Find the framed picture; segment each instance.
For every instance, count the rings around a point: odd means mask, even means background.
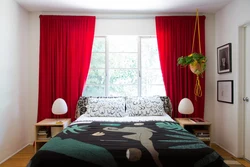
[[[231,43],[227,43],[229,44],[226,44],[217,48],[217,70],[218,74],[227,73],[232,72],[231,57]]]
[[[220,80],[218,81],[217,82],[217,101],[226,103],[230,103],[233,104],[233,80]]]

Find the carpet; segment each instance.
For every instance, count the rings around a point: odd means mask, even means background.
[[[224,161],[228,166],[233,167],[245,167],[245,166],[238,162],[238,161],[231,157],[226,157],[228,158],[224,158]]]

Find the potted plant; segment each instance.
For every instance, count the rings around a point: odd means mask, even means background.
[[[203,73],[205,71],[206,67],[206,62],[207,60],[205,56],[199,53],[193,53],[188,56],[182,56],[178,58],[177,63],[179,65],[185,67],[189,65],[190,67],[190,69],[194,74],[199,75]]]

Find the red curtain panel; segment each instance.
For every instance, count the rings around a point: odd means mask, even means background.
[[[95,23],[96,18],[93,16],[62,16],[40,15],[40,46],[39,69],[39,84],[38,107],[38,114],[37,121],[40,121],[46,118],[51,118],[55,117],[52,113],[52,104],[57,98],[61,98],[66,101],[68,108],[68,112],[61,117],[71,118],[73,122],[75,118],[75,113],[77,101],[81,95],[87,78],[90,64],[93,41],[94,37]]]
[[[177,65],[177,59],[181,56],[186,56],[192,53],[192,45],[196,16],[158,16],[155,18],[156,26],[156,30],[158,45],[160,62],[166,93],[170,98],[172,102],[173,108],[173,117],[185,117],[178,112],[178,105],[181,99],[186,97],[190,99],[193,103],[194,107],[194,113],[187,117],[197,117],[204,118],[205,79],[205,73],[203,73],[203,78],[200,77],[200,82],[202,89],[203,97],[197,97],[197,101],[194,94],[194,89],[196,81],[196,75],[191,72],[188,67],[184,68]],[[205,55],[205,16],[199,16],[200,27],[201,43],[202,54]],[[196,36],[194,48],[194,52],[199,53],[198,34]]]

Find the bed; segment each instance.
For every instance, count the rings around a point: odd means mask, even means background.
[[[166,167],[164,166],[175,167],[181,166],[190,167],[198,167],[205,166],[218,167],[227,166],[220,155],[197,138],[177,124],[170,116],[172,111],[171,103],[168,97],[163,97],[156,96],[152,97],[116,97],[110,98],[94,97],[81,97],[78,101],[76,114],[78,118],[72,124],[50,140],[34,155],[27,166],[30,167],[45,167],[53,166],[94,167],[98,166],[109,167],[137,167],[141,166],[156,167]]]

